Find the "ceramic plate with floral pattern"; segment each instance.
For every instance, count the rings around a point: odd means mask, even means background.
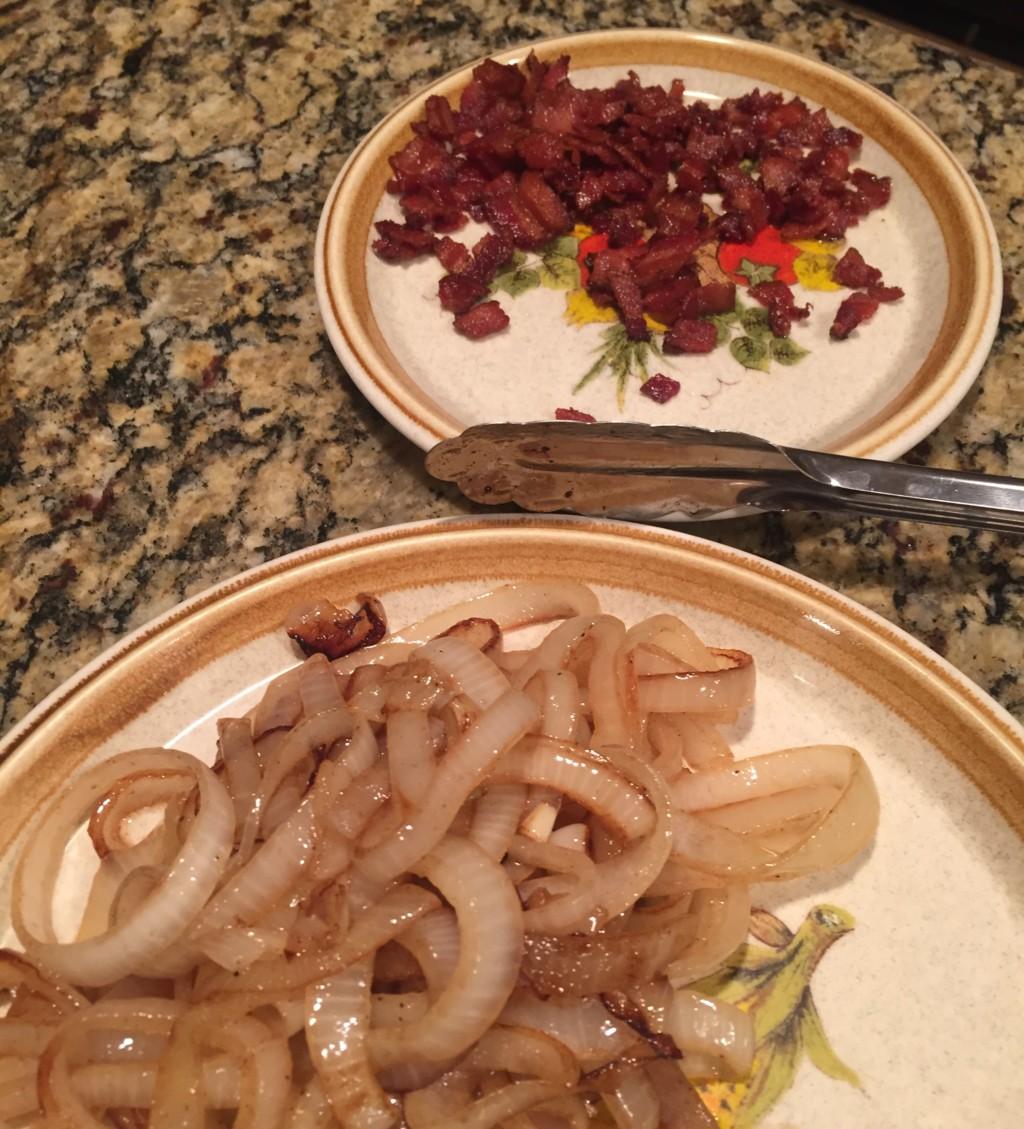
[[[586,288],[588,270],[608,237],[581,224],[534,250],[517,252],[492,282],[489,299],[498,301],[510,319],[507,329],[476,341],[458,334],[436,298],[443,267],[433,255],[398,264],[384,262],[371,250],[377,221],[403,219],[397,198],[388,192],[389,158],[408,141],[428,97],[441,94],[454,106],[471,77],[471,66],[449,74],[393,110],[358,147],[335,181],[321,217],[314,264],[320,309],[336,352],[361,389],[390,422],[424,449],[474,423],[556,418],[559,408],[607,420],[625,419],[748,431],[779,442],[863,456],[895,458],[933,429],[963,397],[984,362],[995,331],[1001,294],[999,257],[990,220],[971,180],[937,138],[896,103],[865,83],[808,58],[765,45],[718,36],[654,29],[585,34],[531,45],[541,60],[571,57],[570,78],[581,87],[609,87],[633,69],[645,85],[684,82],[687,99],[714,106],[756,88],[800,96],[811,108],[825,106],[833,122],[865,135],[857,165],[892,181],[891,200],[835,241],[786,238],[772,225],[748,242],[717,242],[700,249],[701,275],[737,283],[736,307],[707,317],[714,329],[715,347],[709,354],[673,354],[663,348],[665,326],[648,317],[649,341],[631,340],[613,308],[596,304]],[[835,280],[835,266],[851,245],[882,272],[885,283],[905,292],[840,342],[828,333],[836,311],[851,291]],[[750,287],[769,281],[785,282],[812,313],[783,336],[774,335]],[[670,400],[651,399],[646,381],[657,374],[669,378]],[[472,222],[452,236],[469,245],[487,228]],[[505,63],[525,60],[525,47],[494,56]]]
[[[191,600],[121,641],[33,711],[0,745],[0,943],[12,944],[9,915],[11,858],[44,807],[82,767],[132,747],[168,745],[211,759],[216,739],[216,717],[241,716],[272,677],[300,660],[281,625],[290,606],[325,597],[341,604],[363,590],[378,594],[395,628],[507,580],[581,580],[594,588],[604,609],[631,622],[663,610],[683,616],[710,645],[749,650],[758,671],[755,705],[727,735],[740,756],[821,741],[858,747],[877,784],[882,814],[873,848],[850,864],[811,879],[755,886],[750,937],[721,972],[701,987],[753,1013],[756,1051],[750,1076],[732,1084],[708,1083],[702,1092],[721,1129],[834,1129],[1006,1127],[1017,1124],[1024,1101],[1024,1079],[1016,1066],[1024,1039],[1024,899],[1024,732],[987,696],[933,653],[863,607],[812,581],[736,550],[680,534],[631,525],[566,518],[461,519],[384,529],[312,547],[245,573]],[[66,922],[82,904],[84,855],[71,854],[59,890]]]

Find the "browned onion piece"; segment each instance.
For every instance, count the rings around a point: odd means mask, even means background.
[[[500,646],[502,635],[501,629],[496,621],[490,618],[474,617],[469,617],[454,624],[441,633],[441,637],[456,637],[464,640],[477,649],[485,653]]]
[[[660,1103],[657,1092],[649,1076],[638,1066],[634,1070],[624,1073],[612,1093],[603,1095],[605,1104],[620,1129],[658,1129],[660,1122]]]
[[[730,663],[724,669],[709,671],[695,671],[643,677],[638,679],[637,704],[641,712],[732,715],[749,706],[753,699],[755,675],[752,657],[744,651],[715,649],[714,654]]]
[[[658,1092],[661,1103],[661,1129],[718,1129],[718,1123],[703,1102],[691,1083],[685,1077],[674,1063],[662,1060],[648,1063],[644,1068]]]
[[[391,841],[377,847],[361,860],[360,866],[369,877],[379,881],[392,879],[407,869],[440,841],[471,791],[481,782],[500,755],[522,737],[537,720],[538,713],[532,702],[521,693],[510,690],[479,716],[458,744],[436,768],[429,791],[423,797],[415,819],[405,824]]]
[[[504,1071],[512,1074],[533,1076],[572,1087],[578,1081],[580,1069],[576,1058],[566,1046],[548,1034],[533,1029],[497,1025],[483,1035],[462,1064],[467,1070]]]
[[[528,582],[505,585],[484,596],[478,597],[429,616],[397,633],[395,637],[401,641],[425,641],[441,634],[455,624],[468,618],[485,618],[494,620],[503,631],[533,623],[542,623],[555,619],[597,613],[598,604],[593,592],[583,584],[565,581],[550,582]]]
[[[402,885],[383,895],[377,904],[360,917],[341,941],[333,947],[305,954],[289,961],[261,962],[243,973],[211,984],[205,992],[198,994],[202,998],[217,990],[233,993],[263,993],[269,998],[288,993],[313,981],[329,977],[395,937],[413,921],[439,906],[439,899],[428,891],[409,885]]]
[[[523,934],[522,913],[514,890],[500,866],[469,840],[448,836],[414,869],[428,879],[454,907],[459,925],[459,958],[450,981],[423,1019],[373,1034],[371,1044],[373,1059],[379,1065],[388,1066],[406,1060],[445,1061],[463,1052],[492,1025],[508,1000],[518,975]]]
[[[693,924],[685,920],[665,929],[649,933],[614,934],[603,932],[563,936],[527,935],[522,971],[538,992],[555,995],[566,994],[585,996],[624,988],[650,979],[672,959],[692,932]]]
[[[46,1000],[58,1014],[69,1014],[78,1009],[88,1005],[88,999],[79,991],[56,974],[40,969],[24,955],[8,949],[0,949],[0,991],[13,993],[17,997],[19,993],[26,992]]]
[[[788,749],[740,760],[729,765],[721,765],[679,777],[672,789],[674,804],[684,810],[694,812],[758,798],[801,787],[825,785],[839,789],[845,788],[850,778],[855,750],[845,746],[809,746],[804,748]]]
[[[601,1000],[595,997],[541,997],[526,989],[520,989],[511,997],[500,1018],[500,1022],[535,1029],[546,1033],[570,1048],[585,1071],[597,1068],[618,1057],[636,1042],[635,1035],[627,1025],[609,1012]]]
[[[539,738],[523,742],[499,760],[492,771],[492,779],[517,781],[541,785],[563,793],[600,815],[618,834],[631,839],[648,833],[654,821],[650,804],[600,754],[573,744]]]
[[[373,1074],[368,1057],[368,1037],[370,1014],[371,959],[363,958],[341,973],[306,989],[306,1036],[313,1063],[335,1115],[341,1122],[365,1129],[385,1128],[398,1122],[397,1103],[386,1095]]]
[[[180,772],[142,773],[124,777],[117,782],[98,803],[89,821],[87,830],[96,853],[102,860],[109,852],[128,849],[132,844],[124,835],[123,822],[143,810],[165,803],[173,797],[186,794],[195,787],[193,775],[185,770]]]
[[[693,896],[692,909],[695,919],[695,936],[691,944],[664,969],[673,987],[683,987],[718,969],[746,938],[750,919],[750,896],[747,886],[734,885],[722,890],[700,890]]]
[[[306,655],[322,654],[332,661],[380,641],[386,633],[387,627],[384,609],[375,597],[360,593],[356,598],[360,605],[354,614],[346,609],[339,608],[328,600],[322,600],[308,607],[296,609],[290,614],[286,626],[287,634],[297,642]]]

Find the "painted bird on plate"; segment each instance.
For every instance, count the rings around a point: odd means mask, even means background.
[[[829,1043],[811,993],[810,981],[815,969],[832,944],[855,927],[854,918],[842,908],[820,904],[811,909],[795,934],[778,918],[764,909],[752,913],[751,934],[769,948],[749,943],[742,945],[719,972],[693,985],[695,991],[735,1004],[753,1016],[755,1049],[750,1077],[738,1083],[708,1082],[698,1087],[706,1104],[718,1120],[720,1129],[753,1129],[792,1085],[804,1055],[818,1070],[832,1078],[860,1087],[858,1075],[841,1061]]]

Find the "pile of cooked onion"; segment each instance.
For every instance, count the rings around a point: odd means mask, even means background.
[[[877,794],[859,753],[841,746],[797,747],[736,761],[720,730],[752,702],[755,666],[746,652],[709,648],[676,616],[656,615],[628,628],[579,583],[523,583],[502,588],[386,636],[380,604],[366,596],[355,615],[323,603],[298,616],[290,631],[312,655],[274,681],[248,716],[221,720],[213,768],[187,753],[153,747],[119,754],[77,776],[31,831],[14,876],[12,915],[24,953],[0,952],[0,990],[10,1001],[0,1024],[0,1108],[12,1123],[181,1129],[232,1124],[242,1129],[285,1127],[577,1129],[592,1121],[644,1129],[714,1126],[692,1080],[745,1075],[754,1052],[750,1016],[693,990],[745,940],[750,920],[750,883],[810,874],[846,861],[869,844],[877,822]],[[62,940],[54,922],[54,892],[64,850],[85,824],[99,863],[76,937]],[[509,647],[510,628],[557,623],[532,650]]]

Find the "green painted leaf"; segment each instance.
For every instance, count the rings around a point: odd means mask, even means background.
[[[764,307],[745,308],[740,315],[740,323],[748,335],[755,336],[771,335],[771,330],[768,312]]]
[[[578,243],[575,237],[571,235],[567,235],[556,239],[544,247],[543,252],[545,257],[550,254],[573,258],[575,260],[578,253]]]
[[[733,340],[730,344],[730,353],[744,368],[767,372],[770,367],[770,347],[765,339],[748,336],[742,336]]]
[[[789,337],[772,338],[770,347],[772,358],[780,363],[787,366],[796,364],[810,352],[806,349],[800,346]]]
[[[714,326],[716,331],[716,347],[726,344],[730,341],[732,334],[732,328],[733,324],[736,320],[735,314],[726,314],[724,315],[710,315],[709,319]]]
[[[539,277],[541,284],[550,289],[569,290],[580,288],[581,280],[579,267],[574,256],[570,256],[554,253],[545,253],[539,268]]]
[[[622,323],[615,323],[601,333],[601,343],[596,350],[597,358],[593,364],[574,386],[573,393],[577,392],[597,377],[606,373],[613,379],[616,387],[616,397],[620,411],[624,410],[626,393],[630,379],[634,376],[642,382],[647,378],[649,353],[661,354],[654,341],[633,341],[629,339]]]
[[[746,277],[752,286],[763,282],[772,281],[777,271],[777,266],[770,264],[759,264],[743,257],[736,272]]]
[[[491,283],[490,292],[503,291],[514,297],[541,285],[541,276],[537,270],[526,268],[520,268],[497,275]]]

